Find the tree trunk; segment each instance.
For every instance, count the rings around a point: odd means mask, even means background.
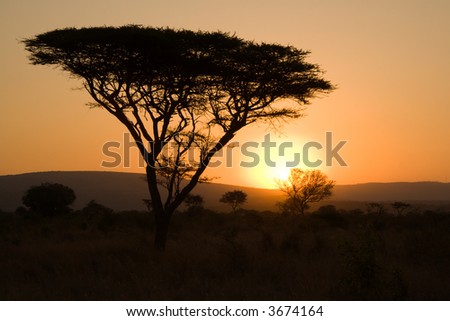
[[[155,213],[156,223],[155,229],[155,233],[154,246],[156,250],[164,251],[165,249],[167,238],[170,219],[170,215],[167,214],[169,213],[162,212],[160,213]]]
[[[300,209],[301,216],[304,216],[305,215],[305,211],[307,208],[307,204],[301,204]]]
[[[172,212],[174,211],[169,210],[163,206],[158,188],[156,176],[154,165],[149,164],[146,169],[148,189],[150,194],[151,200],[151,204],[152,210],[155,216],[155,234],[154,245],[155,249],[162,251],[165,249],[167,238],[169,224]]]

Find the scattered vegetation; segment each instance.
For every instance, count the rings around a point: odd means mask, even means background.
[[[359,211],[344,211],[328,205],[304,216],[242,210],[239,216],[215,212],[205,209],[192,217],[182,212],[174,213],[169,251],[163,252],[151,248],[153,235],[149,231],[155,224],[153,215],[133,211],[116,213],[93,201],[81,210],[56,216],[22,215],[7,213],[0,214],[0,240],[2,283],[0,294],[1,300],[382,300],[450,300],[450,276],[448,272],[450,261],[450,211],[428,211],[397,216],[392,213],[369,215]]]
[[[366,209],[368,214],[376,214],[380,215],[384,213],[385,213],[385,208],[383,204],[375,202],[371,202],[367,204],[366,205]]]
[[[236,214],[238,210],[247,200],[247,194],[244,192],[240,190],[235,190],[233,191],[227,192],[223,194],[220,200],[220,202],[230,205],[234,214]]]
[[[397,215],[402,215],[405,210],[411,206],[410,204],[402,202],[395,202],[391,204],[392,208],[393,208],[397,211]]]

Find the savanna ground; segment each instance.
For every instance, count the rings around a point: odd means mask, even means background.
[[[2,279],[0,290],[0,300],[369,300],[450,300],[450,212],[426,212],[396,216],[391,214],[371,215],[357,211],[338,211],[332,207],[326,207],[306,217],[283,216],[278,213],[243,211],[235,215],[212,212],[207,210],[197,213],[178,213],[173,218],[166,251],[162,253],[153,250],[153,219],[148,213],[132,212],[111,213],[107,211],[89,212],[78,211],[56,217],[39,217],[30,213],[16,214],[1,213],[0,219],[0,271]]]

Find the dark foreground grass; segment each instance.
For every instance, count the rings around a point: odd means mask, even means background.
[[[348,212],[337,212],[332,209],[303,218],[282,216],[274,213],[243,212],[237,215],[223,214],[206,211],[196,215],[177,214],[172,223],[166,253],[160,253],[152,250],[153,222],[150,214],[133,212],[113,214],[106,213],[94,215],[79,212],[52,218],[27,217],[5,214],[0,215],[0,299],[5,300],[381,300],[450,300],[450,215],[445,213],[429,213],[395,217],[390,215],[374,216]]]

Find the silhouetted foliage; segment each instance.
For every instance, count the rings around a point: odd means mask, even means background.
[[[331,196],[331,191],[334,186],[334,181],[328,179],[326,175],[319,170],[304,170],[297,168],[292,168],[289,177],[285,180],[276,180],[279,189],[287,195],[288,198],[283,205],[283,202],[280,206],[283,211],[290,213],[297,213],[304,216],[304,211],[309,208],[309,204],[313,202],[318,202]]]
[[[285,199],[287,200],[281,201],[276,203],[276,205],[279,209],[282,215],[294,215],[298,213],[294,203],[294,200],[290,198]]]
[[[155,246],[161,249],[165,247],[168,226],[173,213],[198,183],[208,180],[203,174],[213,156],[227,144],[239,130],[252,123],[280,119],[296,118],[302,115],[303,106],[318,94],[330,92],[334,87],[323,77],[319,66],[305,62],[308,52],[289,46],[252,42],[225,33],[151,28],[129,25],[124,27],[71,28],[47,32],[23,41],[32,63],[38,65],[56,65],[83,81],[84,87],[94,100],[93,106],[101,107],[118,119],[130,132],[147,164],[146,169],[148,187],[156,220]],[[186,156],[191,148],[198,148],[199,152],[194,162]],[[158,183],[167,189],[165,200],[158,188]],[[290,99],[290,104],[279,104]]]
[[[371,202],[366,205],[367,213],[370,214],[375,214],[380,215],[385,213],[385,209],[383,205],[383,204],[375,202]]]
[[[100,204],[94,200],[91,200],[91,201],[87,203],[85,207],[82,209],[82,213],[87,215],[89,219],[90,218],[100,215],[108,215],[113,213],[114,212],[112,209]]]
[[[348,222],[344,214],[333,205],[328,205],[324,206],[321,206],[314,214],[314,216],[323,220],[327,222],[327,224],[333,227],[346,228],[347,228],[348,224]]]
[[[394,208],[397,212],[398,215],[402,215],[402,214],[404,211],[405,210],[411,206],[410,204],[402,202],[395,202],[391,204],[392,208]]]
[[[201,195],[193,194],[188,194],[185,199],[184,202],[185,203],[187,207],[186,212],[188,215],[194,215],[203,212],[204,207],[203,209],[204,200],[202,196]]]
[[[33,186],[26,191],[22,199],[24,205],[31,209],[34,212],[44,215],[52,215],[70,211],[69,206],[75,201],[76,197],[74,191],[70,188],[61,184],[55,183],[49,183],[45,182],[38,186]]]
[[[204,201],[202,196],[201,195],[193,194],[189,194],[185,199],[185,203],[188,207],[193,206],[203,206]]]
[[[236,190],[228,192],[227,192],[223,194],[220,200],[220,202],[230,205],[232,209],[233,213],[236,213],[239,208],[247,201],[247,194],[244,192],[240,190]]]
[[[28,209],[26,207],[22,206],[18,206],[15,210],[15,214],[21,216],[23,216],[29,213]]]
[[[366,215],[352,211],[337,210],[348,222],[346,229],[333,226],[333,216],[317,217],[315,212],[299,220],[295,217],[252,211],[250,215],[230,215],[205,209],[208,215],[195,216],[173,215],[170,245],[172,251],[164,253],[162,262],[160,252],[151,248],[153,234],[148,231],[156,219],[147,212],[128,211],[97,217],[88,224],[84,215],[57,216],[51,219],[33,219],[6,213],[0,215],[0,270],[5,275],[0,286],[0,300],[10,300],[223,300],[308,301],[341,300],[450,300],[449,250],[450,238],[450,211],[430,211],[401,216],[387,215]],[[385,227],[381,230],[374,226],[373,221],[381,221]],[[334,211],[326,207],[325,212]]]
[[[339,212],[335,205],[326,205],[325,206],[321,206],[316,212],[316,215],[323,216],[321,217],[326,217],[335,215],[339,214]]]

